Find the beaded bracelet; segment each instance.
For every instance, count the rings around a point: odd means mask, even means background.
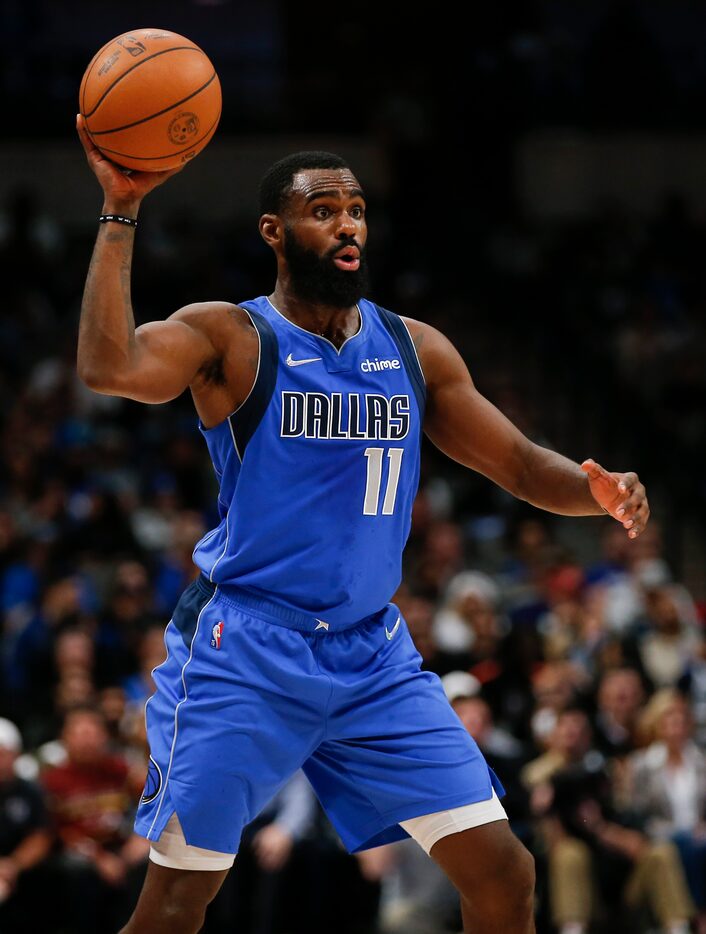
[[[99,216],[100,223],[115,222],[127,225],[136,228],[137,226],[137,219],[115,214],[104,214]]]

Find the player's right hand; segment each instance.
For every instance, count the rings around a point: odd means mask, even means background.
[[[78,114],[76,120],[77,131],[85,152],[89,165],[96,176],[105,194],[106,210],[119,210],[128,213],[134,211],[130,216],[135,216],[142,198],[152,190],[183,169],[184,165],[166,171],[148,172],[133,171],[127,172],[105,157],[92,141],[86,129],[83,116]]]
[[[623,524],[631,539],[636,538],[646,526],[650,513],[645,488],[635,472],[609,472],[590,457],[582,462],[581,469],[587,474],[591,494],[604,511]]]

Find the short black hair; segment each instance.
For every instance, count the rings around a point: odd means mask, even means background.
[[[260,214],[280,214],[285,201],[293,182],[294,177],[299,171],[307,169],[351,169],[345,159],[334,153],[323,151],[301,151],[289,155],[278,161],[269,168],[260,182],[259,191]]]

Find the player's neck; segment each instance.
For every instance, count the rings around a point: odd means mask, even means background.
[[[313,333],[326,338],[336,344],[354,335],[360,327],[360,318],[357,305],[343,308],[305,302],[278,284],[270,297],[270,302],[282,315],[298,326]]]

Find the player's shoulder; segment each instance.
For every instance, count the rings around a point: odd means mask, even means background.
[[[186,305],[179,309],[170,316],[172,320],[178,320],[197,329],[228,325],[234,323],[248,329],[253,329],[252,321],[246,310],[234,303],[222,301],[207,301]]]
[[[450,341],[441,331],[429,324],[406,316],[400,315],[412,339],[418,354],[425,354],[442,352],[452,346]]]
[[[257,335],[251,318],[243,308],[236,304],[223,301],[208,301],[186,305],[170,316],[170,320],[178,321],[206,337],[215,348],[224,348],[235,338],[239,341],[257,340]]]
[[[432,386],[438,381],[443,381],[455,374],[467,373],[466,367],[458,351],[449,338],[438,329],[428,323],[404,316],[400,316],[408,330],[416,351],[428,387]]]

